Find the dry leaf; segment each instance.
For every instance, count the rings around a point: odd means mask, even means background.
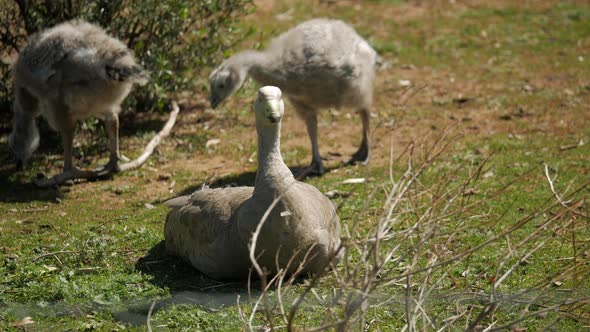
[[[403,87],[408,87],[412,85],[412,82],[409,80],[403,80],[403,79],[398,81],[398,84]]]
[[[364,178],[349,178],[351,179],[347,179],[342,182],[344,184],[356,184],[365,183],[366,181],[366,179]]]
[[[207,141],[205,145],[205,146],[208,150],[209,148],[218,144],[221,142],[221,139],[211,139]]]
[[[255,150],[250,156],[248,159],[249,164],[250,163],[254,163],[255,162],[254,157],[255,157],[257,152]]]
[[[45,266],[47,272],[51,272],[57,270],[58,270],[58,268],[53,266]]]
[[[11,326],[16,327],[21,327],[35,323],[35,322],[30,316],[26,316],[21,320],[17,322],[11,324]]]

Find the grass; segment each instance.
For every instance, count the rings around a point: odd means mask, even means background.
[[[305,179],[325,193],[333,189],[348,195],[334,198],[344,230],[350,231],[349,259],[321,280],[296,313],[295,324],[301,330],[345,319],[348,329],[385,330],[430,330],[449,322],[448,331],[489,326],[533,330],[579,330],[590,324],[589,243],[590,118],[587,108],[590,103],[590,7],[582,1],[518,3],[503,1],[470,5],[439,3],[419,5],[402,1],[372,1],[355,5],[336,3],[310,7],[305,1],[280,1],[271,6],[261,1],[257,12],[243,22],[244,28],[254,27],[263,40],[306,18],[328,15],[349,20],[393,66],[378,73],[374,109],[374,152],[370,166],[335,167],[358,145],[359,131],[356,116],[346,110],[321,117],[322,154],[342,153],[326,163],[334,170],[322,177]],[[171,137],[142,169],[118,175],[112,179],[41,191],[28,184],[38,171],[55,172],[61,158],[55,137],[45,144],[29,170],[15,174],[11,164],[0,167],[0,330],[20,330],[17,323],[28,316],[35,322],[23,328],[34,330],[145,330],[150,306],[154,303],[150,324],[153,329],[220,331],[244,330],[261,289],[249,294],[245,284],[227,284],[208,279],[187,265],[164,254],[162,246],[165,209],[160,203],[165,199],[197,189],[210,174],[214,185],[252,185],[256,165],[247,161],[256,147],[250,105],[256,85],[250,82],[217,112],[204,111],[205,92],[194,95]],[[282,146],[287,165],[302,166],[309,161],[307,136],[300,121],[287,109]],[[382,217],[391,207],[387,200],[403,180],[410,159],[415,173],[428,156],[427,152],[447,126],[455,126],[449,137],[434,147],[450,146],[428,165],[399,201],[391,220]],[[252,325],[283,328],[277,288],[271,288],[253,317]],[[144,119],[123,134],[123,150],[132,154],[148,139],[160,119]],[[380,222],[391,222],[392,238],[371,254],[362,249]],[[393,251],[393,256],[372,282],[367,300],[358,294],[365,287],[359,281],[372,274],[369,263]],[[281,299],[288,311],[306,288],[309,279],[281,289]],[[78,162],[96,162],[103,152],[84,140]],[[570,202],[566,207],[557,204],[544,172],[546,164],[557,193]],[[273,16],[292,8],[293,21],[278,21]],[[342,184],[343,179],[361,177],[370,180],[361,185]],[[413,85],[408,93],[397,84],[399,79],[409,79]],[[390,182],[390,147],[394,156],[394,183]],[[478,317],[491,303],[497,305],[491,315]],[[205,149],[206,141],[220,137],[220,144]],[[260,40],[252,37],[242,47],[255,46]],[[528,220],[509,234],[500,235],[523,220]],[[494,241],[465,256],[460,256],[496,237]],[[346,315],[355,303],[369,303]],[[403,152],[413,142],[414,153]],[[446,261],[443,266],[420,270]],[[508,270],[507,278],[496,284]]]

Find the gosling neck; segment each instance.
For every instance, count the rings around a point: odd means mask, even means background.
[[[264,67],[268,64],[267,57],[264,52],[252,50],[247,50],[238,53],[231,57],[228,61],[230,65],[233,65],[246,72],[251,74],[251,72],[256,72],[258,68]]]
[[[248,50],[238,53],[235,57],[239,67],[243,68],[254,80],[263,85],[283,86],[281,78],[283,76],[280,70],[277,70],[275,61],[272,60],[272,53],[261,51]]]
[[[285,164],[282,158],[280,150],[280,134],[281,124],[280,122],[274,125],[264,124],[260,123],[266,120],[257,120],[258,146],[258,168],[255,183],[255,191],[263,187],[269,187],[277,190],[285,187],[289,185],[295,180],[290,170]]]

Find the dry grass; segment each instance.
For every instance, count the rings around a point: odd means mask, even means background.
[[[467,331],[498,331],[517,328],[520,323],[537,319],[545,319],[543,329],[550,329],[563,319],[572,319],[584,325],[590,323],[590,314],[583,309],[590,301],[590,294],[562,290],[558,286],[571,281],[573,286],[588,279],[590,272],[587,259],[577,253],[590,249],[587,242],[575,242],[575,233],[588,233],[588,217],[583,208],[587,198],[582,194],[590,183],[584,183],[560,193],[556,192],[546,165],[549,198],[542,205],[505,228],[490,233],[475,246],[460,245],[471,233],[477,230],[478,220],[487,223],[485,216],[477,213],[478,207],[504,193],[516,180],[479,199],[470,199],[470,192],[486,168],[487,158],[477,165],[471,165],[467,176],[459,181],[456,177],[461,171],[456,169],[447,177],[429,186],[423,186],[422,175],[457,139],[448,128],[430,146],[422,147],[420,155],[414,146],[409,146],[395,161],[407,154],[407,165],[404,172],[397,176],[394,171],[393,150],[391,154],[390,182],[375,190],[387,190],[383,208],[370,227],[358,227],[364,213],[364,209],[352,224],[344,225],[343,259],[338,267],[332,266],[326,273],[307,280],[294,301],[282,297],[284,287],[292,284],[294,277],[280,272],[271,279],[258,267],[254,270],[262,281],[262,289],[251,308],[249,317],[244,314],[247,309],[240,309],[242,320],[249,330],[298,330],[298,321],[304,313],[299,313],[303,303],[313,296],[323,307],[323,320],[314,327],[306,326],[308,331],[332,330],[343,331],[370,328],[367,313],[394,304],[403,308],[401,331],[446,330],[462,327]],[[545,276],[524,289],[515,290],[504,283],[519,272],[530,259],[548,246],[555,245],[556,233],[572,239],[569,244],[574,252],[557,272]],[[482,251],[492,248],[497,252],[499,259],[490,263],[486,289],[473,290],[453,287],[453,273],[469,260],[481,258]],[[320,278],[329,278],[332,284],[329,299],[317,294],[325,292],[325,285],[319,286]],[[255,317],[260,311],[265,317],[263,325],[255,325]],[[251,249],[256,247],[256,232]],[[441,299],[446,309],[439,309]],[[253,266],[258,266],[252,254]]]

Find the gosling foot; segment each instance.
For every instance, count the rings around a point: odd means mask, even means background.
[[[115,173],[117,173],[121,171],[119,163],[117,159],[112,159],[105,165],[99,167],[94,170],[97,174],[100,177]]]
[[[43,188],[62,185],[65,184],[72,184],[73,180],[80,179],[91,179],[99,177],[98,173],[94,171],[82,170],[76,167],[73,167],[49,178],[39,177],[35,180],[35,184],[39,187]]]
[[[348,165],[359,164],[363,165],[367,165],[369,161],[369,148],[366,146],[361,146],[351,157],[347,162],[346,164]]]
[[[324,174],[325,173],[325,169],[322,162],[313,162],[312,160],[312,162],[309,166],[304,168],[298,172],[297,172],[296,176],[298,179],[302,179],[306,177],[313,176],[320,176]]]

